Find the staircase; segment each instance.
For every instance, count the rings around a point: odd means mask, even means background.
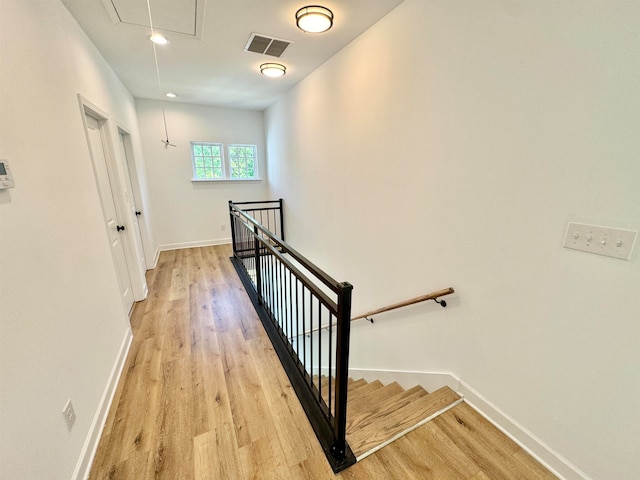
[[[396,382],[384,386],[380,381],[368,382],[364,379],[354,380],[350,378],[348,388],[347,425],[347,441],[358,461],[373,453],[461,402],[462,398],[456,392],[445,386],[431,393],[418,386],[405,390]],[[328,379],[324,375],[321,379],[323,392],[328,392]]]

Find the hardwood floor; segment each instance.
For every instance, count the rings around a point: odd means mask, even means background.
[[[242,480],[247,479],[283,480],[354,479],[435,479],[439,480],[550,479],[554,477],[465,403],[459,405],[336,476],[332,472],[276,355],[230,262],[230,245],[162,252],[156,269],[148,273],[149,297],[135,306],[132,321],[134,338],[97,451],[90,479]]]

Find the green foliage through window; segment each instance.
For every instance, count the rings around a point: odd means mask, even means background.
[[[225,178],[223,165],[222,152],[222,145],[209,143],[192,143],[192,157],[193,163],[194,179],[199,180],[212,180]]]
[[[255,165],[256,161],[256,147],[252,145],[228,145],[230,173],[230,178],[235,179],[252,179],[257,177]]]

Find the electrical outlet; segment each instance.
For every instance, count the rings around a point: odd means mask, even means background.
[[[635,231],[599,226],[584,224],[573,222],[569,222],[566,232],[563,247],[621,259],[629,260],[636,240],[637,232]]]
[[[69,399],[66,404],[62,412],[63,415],[65,419],[68,429],[70,431],[76,419],[76,415],[72,404],[71,399]]]
[[[220,229],[221,231],[225,231],[226,229],[226,224],[222,223],[224,224],[220,224]]]

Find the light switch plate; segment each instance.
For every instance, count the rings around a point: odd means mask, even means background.
[[[565,236],[563,247],[626,260],[630,258],[636,239],[638,232],[610,227],[592,225],[573,222],[569,222]]]

